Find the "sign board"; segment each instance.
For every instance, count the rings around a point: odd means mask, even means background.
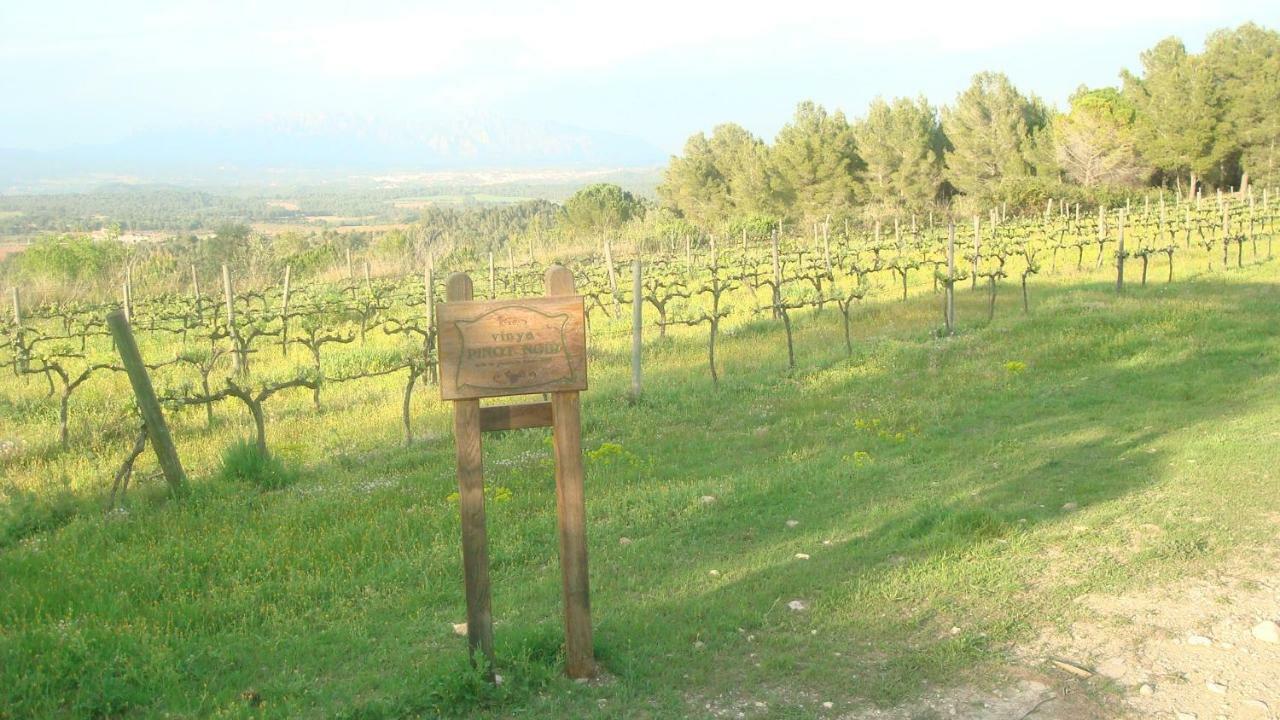
[[[581,443],[580,391],[587,389],[584,300],[575,290],[572,272],[558,264],[546,271],[546,296],[505,300],[473,301],[473,282],[465,273],[453,273],[447,283],[446,302],[437,308],[439,377],[442,398],[453,402],[468,642],[474,663],[477,650],[485,657],[490,680],[495,666],[485,514],[482,432],[552,427],[564,606],[566,673],[574,679],[590,677],[596,673],[590,615],[585,498]],[[480,398],[545,393],[550,396],[545,402],[479,407]]]
[[[574,295],[503,300],[446,302],[439,307],[439,336],[440,387],[442,400],[455,400],[554,392],[587,390],[585,314],[583,296]]]

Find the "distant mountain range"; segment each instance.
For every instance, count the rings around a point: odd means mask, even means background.
[[[114,143],[44,152],[0,149],[0,192],[20,192],[114,178],[150,182],[236,182],[340,176],[353,173],[536,168],[585,168],[653,166],[666,162],[666,156],[654,146],[638,138],[550,123],[534,123],[488,118],[465,118],[433,122],[388,122],[356,114],[273,117],[259,123],[233,128],[184,129],[139,134]]]

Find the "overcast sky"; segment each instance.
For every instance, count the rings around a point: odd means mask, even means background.
[[[1008,73],[1019,87],[1060,105],[1078,84],[1115,84],[1121,67],[1137,68],[1139,52],[1172,33],[1198,49],[1209,31],[1250,20],[1280,28],[1280,1],[1184,2],[1180,0],[1076,0],[1072,2],[750,2],[700,3],[695,0],[638,2],[338,2],[311,0],[188,2],[2,0],[0,15],[0,148],[43,149],[101,143],[156,129],[244,126],[271,120],[348,113],[399,124],[422,118],[474,117],[551,122],[639,137],[667,152],[676,152],[690,133],[731,119],[768,138],[786,121],[798,100],[811,99],[858,116],[875,95],[926,95],[936,103],[950,102],[974,72],[990,69]]]

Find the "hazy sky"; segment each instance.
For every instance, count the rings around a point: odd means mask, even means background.
[[[1022,88],[1061,105],[1077,84],[1114,84],[1121,67],[1138,68],[1138,52],[1173,33],[1197,49],[1209,31],[1249,20],[1280,27],[1280,1],[1078,0],[1070,2],[770,2],[699,3],[694,0],[640,2],[334,2],[323,0],[186,2],[1,0],[0,13],[0,148],[41,149],[100,143],[161,128],[246,126],[281,117],[296,119],[343,112],[400,124],[423,118],[477,117],[556,122],[639,137],[673,153],[690,133],[732,119],[769,138],[786,121],[797,101],[809,98],[858,116],[875,95],[926,95],[936,103],[948,103],[976,71],[1003,70]]]

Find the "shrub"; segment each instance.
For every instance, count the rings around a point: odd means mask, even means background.
[[[280,489],[294,483],[298,474],[277,457],[269,453],[263,453],[253,441],[241,440],[225,449],[222,454],[219,478],[224,480],[247,481],[264,490]]]

